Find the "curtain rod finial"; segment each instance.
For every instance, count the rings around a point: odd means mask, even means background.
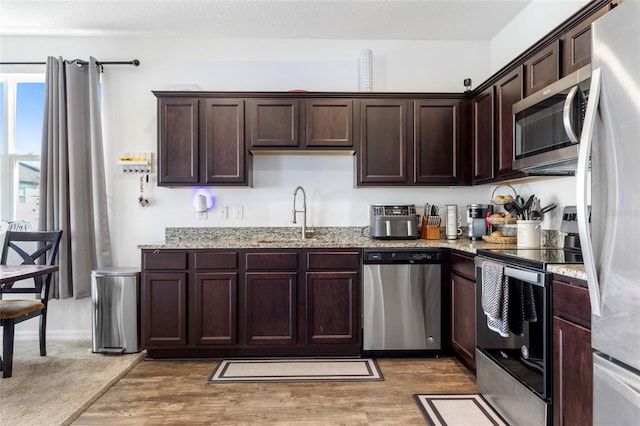
[[[137,59],[133,59],[131,62],[133,66],[137,66],[136,67],[140,65],[140,61]]]

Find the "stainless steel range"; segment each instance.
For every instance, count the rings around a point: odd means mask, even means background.
[[[476,260],[476,365],[478,390],[489,402],[510,424],[527,425],[551,425],[553,420],[552,403],[552,316],[551,293],[552,273],[547,271],[549,264],[582,263],[582,256],[578,251],[552,248],[536,249],[512,249],[478,250]]]

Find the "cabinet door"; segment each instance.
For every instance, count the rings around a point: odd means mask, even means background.
[[[245,296],[247,344],[252,345],[292,345],[297,343],[297,318],[298,314],[297,293],[297,272],[246,272],[245,277]]]
[[[202,99],[201,113],[203,116],[201,156],[200,160],[203,183],[214,184],[224,183],[235,184],[242,184],[247,183],[247,176],[245,156],[244,127],[244,101],[236,99]]]
[[[554,425],[592,425],[593,383],[593,354],[591,346],[591,332],[587,329],[554,316],[553,321],[553,344],[554,352],[553,365]]]
[[[250,101],[250,135],[251,147],[296,148],[300,146],[299,125],[301,103],[295,99],[254,99]]]
[[[187,344],[187,273],[144,273],[141,288],[141,334],[143,347],[179,347]]]
[[[497,156],[497,175],[499,178],[506,177],[510,178],[524,176],[524,173],[512,169],[514,141],[513,138],[514,124],[512,108],[514,103],[520,101],[523,97],[522,67],[519,67],[496,83],[496,122]]]
[[[191,98],[158,98],[158,185],[185,184],[197,184],[199,179],[198,110],[198,100]]]
[[[358,184],[403,184],[408,182],[407,155],[407,101],[395,100],[366,100],[361,102],[360,139],[358,154]]]
[[[552,44],[525,61],[525,97],[530,95],[544,88],[559,79],[559,40],[555,40]]]
[[[450,184],[459,182],[459,168],[458,157],[460,153],[459,140],[460,111],[461,101],[455,100],[423,100],[415,102],[414,113],[414,129],[413,140],[414,162],[414,183],[439,184]]]
[[[230,345],[238,343],[237,328],[238,305],[237,296],[238,276],[237,272],[216,272],[214,273],[196,273],[193,285],[193,290],[190,295],[192,308],[190,313],[191,323],[190,330],[192,334],[191,342],[196,345]]]
[[[353,148],[353,99],[314,99],[306,101],[306,147],[320,147]]]
[[[495,177],[494,172],[494,94],[492,85],[473,99],[473,184],[483,183],[491,180]]]
[[[471,280],[455,274],[450,274],[451,284],[451,342],[453,349],[457,352],[468,367],[475,371],[475,348],[476,344],[475,337],[475,282]]]
[[[562,36],[560,40],[562,52],[562,77],[576,71],[591,62],[591,23],[609,11],[609,5],[605,5],[575,27]]]
[[[307,272],[306,277],[306,326],[307,342],[313,344],[333,344],[358,343],[360,334],[359,319],[359,302],[360,298],[358,288],[359,277],[358,272]]]

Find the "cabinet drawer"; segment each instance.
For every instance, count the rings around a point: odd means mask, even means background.
[[[462,255],[452,252],[450,258],[450,263],[451,271],[458,274],[466,277],[470,279],[475,280],[475,266],[473,258]]]
[[[311,252],[307,253],[307,259],[308,269],[330,269],[334,270],[339,269],[360,269],[360,257],[359,252],[355,251],[353,252]]]
[[[152,252],[143,252],[143,258],[142,262],[144,270],[183,270],[188,269],[188,252],[160,251],[158,252],[154,251]]]
[[[238,252],[195,252],[195,270],[218,269],[237,269],[238,265]]]
[[[553,313],[557,316],[576,323],[585,327],[590,328],[591,324],[591,310],[588,289],[579,286],[566,283],[559,281],[553,281]]]
[[[264,253],[246,253],[246,270],[298,270],[298,255],[294,252],[266,252]]]

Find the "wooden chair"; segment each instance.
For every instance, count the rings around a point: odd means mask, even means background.
[[[38,316],[40,317],[39,337],[40,351],[40,356],[46,356],[46,319],[50,285],[53,273],[41,276],[33,277],[34,287],[14,287],[14,283],[7,283],[0,286],[0,324],[3,328],[3,352],[0,364],[4,378],[11,377],[12,367],[14,336],[14,328],[16,324]],[[56,259],[62,231],[36,231],[30,232],[8,231],[5,237],[0,264],[7,264],[10,252],[18,255],[23,262],[19,264],[40,264],[53,265]],[[3,293],[33,294],[35,299],[20,300],[16,299],[3,300]]]

